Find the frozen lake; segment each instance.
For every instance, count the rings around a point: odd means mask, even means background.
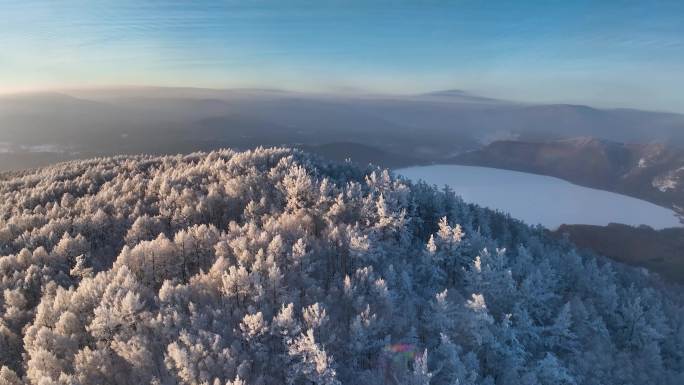
[[[510,213],[514,217],[522,220],[529,224],[539,223],[548,228],[555,229],[561,224],[582,224],[605,225],[611,222],[635,225],[645,224],[657,229],[669,227],[682,226],[673,211],[642,200],[618,194],[576,185],[557,178],[513,171],[481,167],[453,165],[431,165],[433,166],[413,167],[395,170],[397,173],[413,180],[421,179],[430,184],[441,186],[448,185],[466,201]]]

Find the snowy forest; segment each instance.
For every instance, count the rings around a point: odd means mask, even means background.
[[[403,180],[382,169],[323,161],[296,149],[260,148],[246,153],[229,150],[173,156],[123,156],[72,162],[0,176],[0,385],[184,384],[221,385],[317,384],[504,385],[638,384],[679,385],[684,383],[684,300],[679,288],[667,285],[656,275],[578,250],[568,241],[551,238],[542,227],[531,227],[506,215],[465,203],[449,189]]]

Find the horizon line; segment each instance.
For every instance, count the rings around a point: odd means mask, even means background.
[[[448,88],[436,89],[414,92],[392,92],[356,89],[334,88],[326,90],[293,89],[270,87],[210,87],[179,85],[159,85],[124,84],[120,85],[97,85],[32,87],[9,89],[0,89],[0,97],[26,95],[49,94],[59,94],[76,98],[80,97],[69,94],[69,92],[77,92],[155,90],[186,90],[220,92],[255,92],[309,95],[313,96],[340,97],[367,97],[371,98],[394,97],[404,98],[429,97],[448,99],[449,95],[437,95],[451,92],[460,94],[465,97],[486,101],[534,106],[570,106],[591,108],[597,110],[630,110],[679,115],[684,115],[684,111],[678,111],[628,106],[598,106],[592,103],[556,100],[545,101],[521,100],[488,96],[474,91],[460,88]]]

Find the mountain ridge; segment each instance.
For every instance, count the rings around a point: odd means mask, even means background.
[[[680,292],[657,277],[580,250],[505,215],[462,202],[451,191],[398,179],[386,170],[328,162],[295,149],[261,148],[244,152],[228,150],[172,156],[119,156],[70,162],[22,173],[0,182],[0,354],[0,382],[11,385],[87,385],[99,383],[204,384],[269,384],[378,385],[390,383],[430,385],[595,384],[679,384],[684,374],[683,304]]]

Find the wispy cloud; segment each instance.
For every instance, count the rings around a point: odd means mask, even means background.
[[[511,1],[322,1],[189,2],[142,3],[134,1],[64,2],[0,0],[0,67],[0,88],[19,88],[74,84],[129,84],[144,80],[158,84],[209,85],[208,74],[220,85],[241,84],[296,88],[300,83],[323,89],[357,87],[399,89],[408,87],[417,90],[452,87],[491,88],[493,83],[523,95],[536,92],[540,98],[582,95],[581,86],[588,88],[610,69],[610,80],[660,96],[664,108],[675,103],[675,90],[684,88],[684,74],[676,68],[684,67],[684,3],[676,0],[647,2],[625,0],[553,2],[539,0]],[[520,79],[544,80],[547,88],[541,92],[520,84]],[[578,83],[577,71],[597,71]],[[603,97],[624,100],[625,96],[608,90]],[[628,103],[638,105],[643,101],[635,94]]]

